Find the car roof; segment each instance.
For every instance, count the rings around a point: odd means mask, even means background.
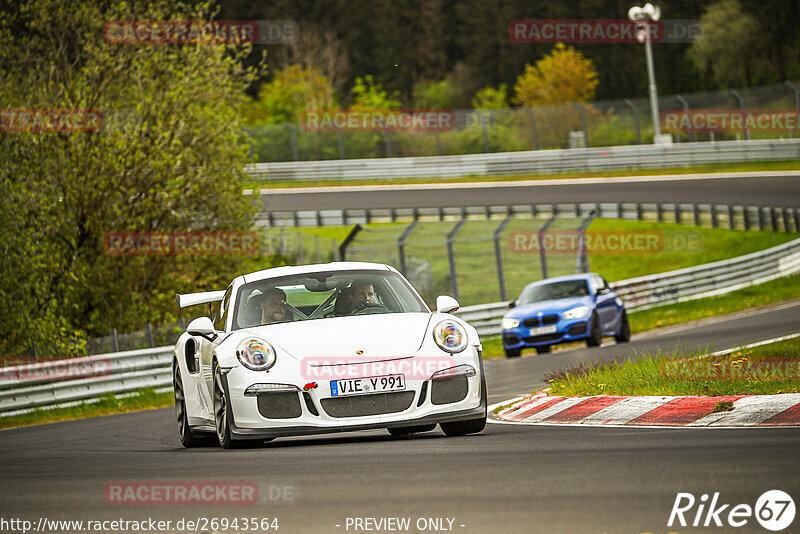
[[[247,274],[241,276],[243,283],[249,283],[254,281],[263,280],[285,276],[298,275],[323,271],[342,271],[365,270],[381,270],[397,272],[394,268],[385,264],[366,262],[331,262],[324,264],[313,264],[297,266],[284,266],[267,269]]]
[[[548,284],[555,282],[566,281],[583,280],[588,282],[589,278],[593,276],[600,276],[595,273],[577,273],[579,274],[567,275],[543,279],[529,284],[525,286],[525,290],[529,287]]]

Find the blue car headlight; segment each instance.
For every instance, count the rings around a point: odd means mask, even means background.
[[[561,314],[564,319],[579,319],[585,317],[589,312],[589,307],[584,305],[583,306],[579,306],[566,311]]]
[[[447,352],[455,354],[464,351],[468,344],[468,336],[463,327],[453,320],[446,320],[437,324],[433,330],[433,336],[435,341],[438,346]]]
[[[276,354],[274,349],[269,343],[262,339],[255,337],[248,337],[241,341],[237,347],[236,352],[237,359],[247,368],[256,371],[262,371],[267,370],[275,364],[276,360]]]
[[[503,318],[502,321],[502,328],[505,329],[510,329],[518,327],[520,323],[519,319],[511,318]]]

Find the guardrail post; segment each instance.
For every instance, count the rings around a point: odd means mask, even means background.
[[[448,234],[446,243],[447,247],[448,257],[452,286],[455,300],[459,300],[459,296],[457,278],[457,274],[454,250],[454,241],[455,237],[466,221],[466,217],[462,215],[462,219],[459,220],[454,227]]]
[[[636,203],[636,212],[638,222],[643,220],[643,209],[641,203]]]
[[[777,208],[773,207],[771,208],[770,209],[770,218],[771,228],[773,232],[777,232],[778,230],[778,212]]]
[[[749,230],[751,225],[750,222],[749,206],[744,206],[742,207],[743,211],[743,218],[744,228],[745,230]]]
[[[785,84],[793,91],[795,98],[795,102],[796,110],[800,115],[800,89],[796,85],[789,81],[785,81]],[[790,138],[794,137],[793,136],[793,132],[790,128]]]
[[[782,212],[784,231],[785,233],[789,233],[791,231],[790,226],[789,209],[784,207]]]
[[[758,227],[759,231],[763,231],[765,223],[763,213],[763,206],[758,206],[757,209],[757,219]]]
[[[729,229],[734,230],[736,226],[735,225],[735,221],[734,219],[735,215],[734,206],[732,205],[728,205],[728,213],[729,225]]]
[[[294,161],[299,161],[299,157],[298,144],[296,136],[296,132],[293,124],[286,124],[287,129],[289,130],[290,136],[290,140],[292,151]]]
[[[384,136],[386,151],[386,157],[391,159],[392,155],[392,149],[389,131],[387,126],[384,130]]]
[[[664,221],[663,208],[662,204],[657,202],[656,206],[657,220],[658,222],[662,222]]]
[[[146,339],[148,344],[148,347],[151,348],[155,347],[154,337],[151,323],[147,322],[144,327]]]
[[[576,102],[572,104],[579,109],[582,128],[586,145],[587,149],[590,145],[588,133],[588,128],[586,118],[585,108],[579,103]]]
[[[695,203],[693,205],[693,220],[694,226],[699,227],[700,225],[700,217],[698,205],[699,204]]]
[[[485,153],[490,153],[490,148],[488,134],[488,129],[485,118],[483,112],[477,111],[478,114],[482,132],[484,148]]]
[[[596,212],[592,211],[585,221],[584,220],[578,230],[579,234],[579,248],[576,260],[576,273],[584,273],[589,272],[589,266],[588,253],[585,234],[588,227],[596,217]]]
[[[625,104],[633,111],[635,128],[636,134],[636,144],[641,144],[641,134],[639,118],[639,112],[637,107],[628,99],[624,99]]]
[[[119,345],[118,341],[117,332],[115,328],[111,328],[110,331],[110,335],[112,339],[112,344],[113,352],[119,352]]]
[[[502,252],[499,241],[502,233],[513,218],[513,214],[509,213],[499,226],[495,230],[493,236],[498,279],[499,284],[500,300],[503,301],[507,300],[502,256]]]
[[[713,228],[717,228],[718,226],[718,221],[717,216],[716,205],[710,202],[709,206],[711,223],[711,227]]]
[[[398,249],[399,262],[400,272],[404,275],[406,275],[406,269],[405,246],[406,241],[408,237],[414,229],[418,223],[418,219],[414,219],[410,224],[404,231],[399,238],[397,243]]]
[[[544,237],[546,232],[556,219],[558,215],[558,208],[554,203],[552,215],[539,232],[537,236],[539,243],[540,261],[542,274],[542,278],[548,278],[548,274],[546,253],[544,243]]]
[[[740,110],[742,113],[744,132],[744,140],[750,140],[750,134],[749,129],[746,124],[746,121],[744,121],[745,110],[743,97],[734,89],[729,89],[730,93],[737,99]]]
[[[796,232],[800,230],[800,213],[797,207],[793,208],[794,228]]]
[[[689,117],[689,106],[687,101],[680,95],[676,94],[675,97],[682,105],[687,118]],[[696,134],[690,129],[688,136],[690,142],[696,141]]]
[[[336,131],[337,133],[337,140],[340,158],[341,159],[346,159],[345,155],[342,132],[341,133],[341,128],[337,127]]]
[[[617,203],[617,218],[619,219],[623,219],[624,217],[624,210],[623,205],[620,201],[620,203]]]
[[[339,252],[339,256],[342,261],[346,261],[346,251],[348,247],[354,240],[358,233],[363,229],[360,224],[356,224],[351,230],[346,237],[338,247]]]
[[[524,109],[529,118],[531,128],[532,142],[532,146],[534,150],[538,150],[540,148],[539,145],[538,135],[534,113],[531,108],[525,107]]]
[[[680,203],[676,202],[673,207],[675,223],[680,225],[681,221],[681,214]]]

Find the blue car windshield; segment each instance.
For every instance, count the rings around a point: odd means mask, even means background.
[[[568,281],[563,281],[529,287],[524,290],[519,300],[521,305],[544,301],[584,296],[589,294],[587,284],[585,280],[570,280]]]

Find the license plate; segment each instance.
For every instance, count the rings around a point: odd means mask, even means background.
[[[391,375],[353,379],[335,380],[330,381],[331,396],[341,396],[405,390],[405,382],[404,375],[399,374],[397,375]]]
[[[543,326],[530,329],[529,335],[533,336],[553,333],[557,332],[557,325],[550,325],[546,326]]]

